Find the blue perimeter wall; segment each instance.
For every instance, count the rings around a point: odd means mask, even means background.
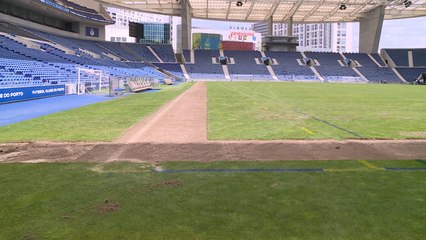
[[[49,86],[26,87],[16,88],[8,88],[0,89],[0,104],[20,101],[24,101],[33,99],[51,97],[56,96],[65,95],[65,85],[51,85]]]

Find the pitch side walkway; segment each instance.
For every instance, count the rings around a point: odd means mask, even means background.
[[[0,104],[0,127],[3,126],[15,123],[34,118],[50,114],[84,106],[95,103],[109,100],[113,99],[111,97],[96,95],[67,95],[61,96],[27,101],[5,104]]]
[[[156,112],[132,127],[121,137],[115,143],[183,143],[196,142],[201,143],[207,141],[207,88],[204,82],[196,82],[192,87],[172,101],[162,107]]]

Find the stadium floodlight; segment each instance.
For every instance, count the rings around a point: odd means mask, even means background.
[[[346,10],[347,8],[345,4],[341,4],[339,8],[341,10]]]

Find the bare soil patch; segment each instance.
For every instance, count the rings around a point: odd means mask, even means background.
[[[113,201],[107,200],[106,199],[103,203],[97,206],[96,205],[96,210],[98,213],[105,214],[116,211],[120,209],[120,207],[119,203]]]
[[[202,143],[142,143],[124,144],[102,143],[52,143],[4,144],[0,146],[13,148],[17,147],[17,151],[10,153],[0,153],[0,163],[18,162],[26,163],[31,162],[92,162],[97,163],[120,162],[160,163],[166,161],[197,161],[201,162],[220,161],[264,161],[287,160],[401,160],[426,159],[426,140],[348,140],[344,141],[326,140],[314,140],[312,141],[214,141]]]

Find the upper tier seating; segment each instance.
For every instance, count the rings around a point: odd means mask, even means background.
[[[228,64],[228,68],[231,79],[242,79],[250,77],[256,80],[271,80],[273,79],[271,75],[264,64],[257,64],[255,59],[257,58],[260,62],[262,56],[260,52],[256,51],[238,51],[224,51],[224,55],[229,58],[227,59],[234,58],[235,64]]]

